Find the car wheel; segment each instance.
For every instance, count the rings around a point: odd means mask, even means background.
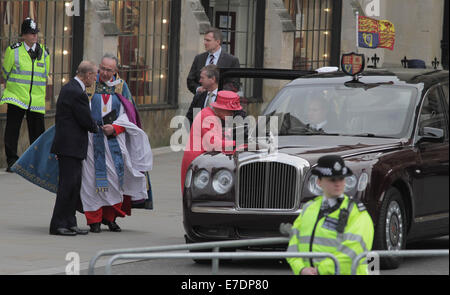
[[[391,251],[404,249],[406,244],[406,229],[407,231],[406,212],[400,191],[392,186],[386,193],[384,201],[382,205],[376,230],[376,234],[374,244],[374,249],[379,250],[387,250]],[[401,258],[397,257],[381,257],[380,264],[381,269],[397,269],[401,262]]]

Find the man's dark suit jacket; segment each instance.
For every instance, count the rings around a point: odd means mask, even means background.
[[[78,81],[71,79],[67,84],[63,86],[60,92],[56,106],[55,127],[55,137],[52,145],[51,152],[59,156],[73,157],[79,159],[85,159],[87,154],[88,140],[88,131],[95,133],[99,130],[92,117],[89,105],[89,100]]]
[[[194,108],[198,108],[203,109],[207,97],[208,91],[204,91],[204,92],[196,94],[193,99],[188,111],[186,115],[190,123],[191,126],[193,122],[193,112]]]
[[[194,108],[198,108],[203,109],[204,107],[205,102],[207,98],[208,91],[204,91],[206,92],[199,93],[195,95],[193,99],[189,109],[186,115],[189,121],[191,126],[192,126],[193,121],[194,117],[193,116],[193,112]],[[244,118],[247,116],[246,112],[243,110],[239,110],[241,111],[236,111],[234,112],[234,116],[240,116]],[[226,122],[222,122],[225,127],[224,123]]]
[[[201,86],[199,82],[201,69],[205,66],[209,53],[205,52],[200,54],[195,57],[188,76],[187,81],[187,86],[190,91],[195,95],[196,93],[196,89]],[[229,54],[222,50],[217,63],[217,68],[239,68],[240,66],[239,59]],[[238,84],[239,80],[234,79],[231,81],[224,81],[224,86],[228,82],[234,82]],[[235,86],[239,89],[238,85]]]

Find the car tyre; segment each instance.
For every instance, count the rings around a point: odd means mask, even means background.
[[[376,230],[374,242],[374,250],[404,250],[406,243],[407,221],[405,208],[401,193],[398,189],[391,187],[386,192],[383,204],[381,208]],[[380,268],[385,270],[398,268],[402,259],[399,257],[380,257]]]

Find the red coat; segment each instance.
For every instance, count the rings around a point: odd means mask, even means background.
[[[187,170],[192,161],[197,157],[202,154],[209,151],[219,151],[224,152],[225,146],[234,145],[234,141],[224,140],[223,135],[221,121],[210,107],[206,107],[195,117],[191,128],[188,142],[186,146],[182,162],[181,171],[181,188],[182,194],[184,189],[185,177]]]

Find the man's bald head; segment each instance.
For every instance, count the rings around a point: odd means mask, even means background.
[[[87,86],[85,87],[90,87],[95,81],[98,70],[96,64],[90,61],[82,61],[79,65],[77,71],[77,77]]]
[[[92,72],[96,72],[96,64],[90,61],[85,60],[80,63],[77,70],[77,75],[82,76],[86,75],[88,73]]]

